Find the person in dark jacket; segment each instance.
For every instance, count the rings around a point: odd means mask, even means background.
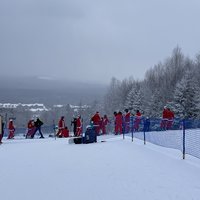
[[[2,144],[2,140],[4,133],[4,122],[2,121],[2,117],[1,119],[1,125],[0,123],[1,127],[0,138],[0,144]]]
[[[43,124],[43,123],[38,117],[37,119],[34,124],[35,124],[35,129],[36,127],[34,134],[30,137],[33,138],[34,138],[35,133],[38,131],[39,131],[40,137],[40,138],[44,138],[43,133],[42,135],[41,127]]]
[[[74,116],[73,121],[71,121],[71,127],[73,124],[73,130],[74,136],[76,136],[77,122],[77,117],[76,119]]]

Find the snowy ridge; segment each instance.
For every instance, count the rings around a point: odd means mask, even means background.
[[[5,108],[10,109],[8,108],[12,109],[10,108],[16,109],[22,107],[33,112],[39,111],[43,112],[41,111],[47,111],[50,109],[47,109],[45,105],[41,103],[27,104],[19,103],[15,104],[9,103],[0,103],[0,108]]]
[[[40,112],[47,111],[51,110],[51,108],[47,108],[44,104],[40,103],[34,103],[30,104],[18,103],[15,104],[11,103],[0,103],[0,108],[11,109],[17,109],[21,107],[26,110],[28,110],[32,112]],[[69,104],[68,106],[72,109],[74,109],[74,111],[78,111],[78,109],[86,109],[91,106],[87,105],[80,105],[82,106],[73,105]],[[57,105],[53,105],[53,108],[62,108],[68,105],[63,105],[59,104]]]

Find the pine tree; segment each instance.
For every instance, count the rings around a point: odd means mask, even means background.
[[[148,116],[158,118],[156,117],[161,117],[161,114],[163,106],[160,95],[160,91],[159,90],[155,90],[150,99],[149,103]]]
[[[192,75],[192,73],[188,72],[187,72],[180,82],[177,84],[175,89],[174,96],[174,102],[173,109],[176,114],[178,117],[193,118],[197,117],[199,112],[199,104],[198,89],[197,84]]]
[[[137,84],[133,86],[128,95],[127,98],[125,105],[126,109],[127,108],[134,113],[135,113],[136,110],[138,110],[142,111],[143,110],[142,107],[143,96],[139,86],[138,84]]]

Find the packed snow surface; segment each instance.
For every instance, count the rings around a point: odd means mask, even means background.
[[[113,137],[107,136],[97,138],[99,142],[90,144],[69,144],[67,139],[56,139],[52,138],[40,139],[17,139],[9,141],[5,139],[0,147],[0,198],[4,200],[53,200],[57,199],[62,200],[134,200],[200,200],[200,160],[187,155],[186,160],[182,160],[181,151],[156,146],[148,143],[145,145],[140,141],[136,139],[132,142],[130,138],[126,137],[125,140],[120,136]],[[102,140],[107,142],[101,142]]]

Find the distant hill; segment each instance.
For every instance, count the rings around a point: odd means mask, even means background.
[[[47,105],[51,106],[55,104],[79,104],[80,102],[84,104],[89,104],[95,100],[102,101],[106,91],[107,86],[102,84],[78,82],[74,82],[65,80],[57,80],[46,77],[0,77],[0,103],[16,103],[20,102],[25,103],[43,103]]]

